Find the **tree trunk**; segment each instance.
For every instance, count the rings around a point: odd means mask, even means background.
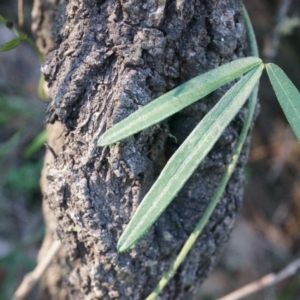
[[[194,76],[205,72],[229,61],[245,56],[245,31],[241,13],[241,1],[221,0],[118,0],[85,1],[72,0],[61,3],[56,25],[56,47],[50,52],[42,69],[49,84],[51,101],[47,116],[53,133],[48,142],[57,154],[53,158],[49,152],[45,166],[44,189],[48,244],[53,238],[54,230],[64,246],[56,258],[56,266],[60,264],[60,271],[53,265],[44,276],[43,292],[45,299],[144,299],[167,269],[202,215],[229,161],[244,119],[246,108],[243,109],[222,135],[216,145],[165,212],[143,238],[128,253],[116,253],[116,243],[144,195],[149,189],[168,160],[191,131],[229,86],[224,87],[205,99],[187,108],[165,121],[110,147],[96,147],[97,139],[107,129],[153,99]],[[203,281],[215,263],[224,244],[228,239],[236,214],[241,202],[243,178],[242,168],[246,160],[248,146],[246,144],[237,167],[218,206],[190,254],[162,294],[160,299],[192,299],[197,286]]]

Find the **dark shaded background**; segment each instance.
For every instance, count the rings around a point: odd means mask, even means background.
[[[225,250],[218,266],[207,281],[199,289],[199,299],[214,299],[240,287],[270,272],[277,272],[290,262],[300,256],[300,148],[291,131],[283,115],[265,74],[261,81],[259,98],[261,107],[252,136],[252,148],[246,172],[247,178],[243,207],[235,227],[231,240]],[[40,208],[42,199],[39,189],[39,178],[44,156],[43,136],[46,102],[39,99],[36,92],[40,74],[37,53],[24,41],[17,49],[4,53],[0,53],[0,299],[9,299],[22,279],[23,275],[34,267],[37,253],[42,240],[44,227]],[[287,32],[281,36],[277,54],[273,61],[283,68],[294,83],[300,90],[300,0],[294,0],[283,23]],[[265,58],[268,48],[274,49],[271,38],[274,31],[279,5],[287,1],[252,1],[245,1],[257,35],[261,56]],[[300,273],[273,287],[244,299],[300,299]],[[17,1],[0,1],[0,14],[17,24]],[[25,1],[24,11],[25,19],[24,31],[30,35],[30,13],[33,1]],[[0,29],[0,44],[9,40],[13,37],[12,33],[1,24]],[[289,24],[297,25],[288,31]]]

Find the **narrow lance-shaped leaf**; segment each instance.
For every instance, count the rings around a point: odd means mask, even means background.
[[[125,251],[135,243],[150,227],[161,214],[176,195],[186,181],[205,157],[220,136],[223,131],[240,109],[247,99],[261,75],[263,68],[261,65],[248,73],[237,83],[229,90],[196,127],[171,158],[165,167],[157,180],[143,200],[119,241],[117,247],[120,252]]]
[[[246,9],[244,5],[243,8],[242,12],[245,23],[248,39],[248,41],[250,45],[251,55],[257,57],[259,57],[259,53],[258,48],[257,41],[253,27],[250,18]]]
[[[168,270],[161,279],[154,290],[151,293],[145,300],[154,300],[173,276],[178,268],[194,245],[211,215],[221,196],[234,170],[247,135],[250,126],[252,122],[253,117],[257,101],[258,85],[257,84],[250,96],[247,115],[244,122],[243,127],[234,149],[231,163],[228,164],[220,182],[213,196],[210,201],[208,206],[204,212],[194,230],[186,241],[184,245],[174,261]],[[243,14],[247,31],[248,38],[252,55],[254,56],[258,56],[258,50],[255,36],[250,19],[244,6],[243,10]]]
[[[0,52],[10,51],[11,50],[15,48],[19,45],[22,40],[18,37],[15,38],[7,42],[0,45]]]
[[[300,93],[291,81],[286,75],[281,68],[274,64],[270,63],[266,65],[267,72],[273,88],[280,104],[285,114],[287,119],[291,126],[295,134],[298,141],[300,142]]]
[[[1,23],[5,24],[7,21],[0,13],[0,23]]]
[[[98,146],[103,146],[108,145],[125,138],[163,120],[168,117],[181,110],[187,106],[204,97],[221,86],[231,81],[262,63],[258,57],[246,57],[223,65],[215,69],[198,76],[190,80],[167,93],[159,97],[142,108],[138,110],[125,119],[114,126],[100,137],[98,141]]]
[[[153,291],[149,295],[145,300],[155,300],[166,285],[173,276],[192,248],[207,223],[219,201],[234,170],[237,163],[246,138],[252,121],[257,101],[257,96],[258,86],[257,84],[250,96],[247,115],[245,119],[243,127],[234,149],[231,162],[227,166],[218,186],[215,191],[207,206],[195,228],[186,241],[176,258],[170,266],[167,272],[163,276]]]
[[[48,99],[48,95],[45,89],[45,78],[43,72],[40,76],[39,82],[38,85],[38,95],[42,100],[46,100]]]

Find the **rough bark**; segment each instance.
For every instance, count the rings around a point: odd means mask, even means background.
[[[232,154],[245,114],[244,108],[223,134],[216,145],[166,211],[144,237],[127,253],[117,254],[116,249],[117,241],[143,197],[169,158],[188,134],[224,92],[229,85],[165,121],[110,147],[100,148],[96,146],[97,138],[108,128],[148,102],[190,78],[234,59],[245,56],[245,31],[241,13],[241,2],[228,0],[143,0],[118,0],[85,1],[71,0],[62,2],[56,26],[56,47],[48,56],[42,70],[49,82],[51,101],[48,111],[48,122],[62,125],[61,147],[54,147],[58,158],[47,160],[45,200],[54,214],[56,231],[67,254],[59,253],[59,260],[66,266],[59,282],[64,282],[70,299],[143,299],[157,283],[161,275],[166,271],[204,211]],[[238,209],[241,203],[243,178],[242,169],[246,159],[247,145],[240,158],[238,166],[233,175],[220,202],[201,236],[185,262],[162,294],[160,299],[192,299],[195,287],[201,283],[216,262],[221,250],[228,238]]]

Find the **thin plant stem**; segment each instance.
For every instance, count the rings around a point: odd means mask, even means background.
[[[218,203],[221,196],[234,170],[238,160],[241,151],[248,133],[248,131],[252,122],[254,111],[255,111],[257,95],[257,86],[251,95],[250,100],[247,116],[239,138],[233,154],[231,163],[227,166],[226,171],[222,178],[220,183],[216,190],[214,195],[211,200],[211,201],[193,232],[187,240],[182,249],[177,257],[151,294],[145,300],[151,300],[155,299],[165,286],[172,277],[187,255],[196,241],[213,212],[215,208]]]
[[[8,29],[9,29],[14,33],[16,37],[19,37],[23,39],[21,40],[26,40],[34,49],[38,55],[40,63],[42,64],[45,60],[45,58],[38,48],[34,40],[25,33],[22,31],[17,29],[5,18],[0,14],[0,22],[6,25]]]
[[[23,4],[23,0],[18,0],[18,23],[19,27],[23,27],[24,23],[24,19],[23,6],[24,6]]]
[[[148,296],[145,300],[154,300],[159,294],[173,276],[178,268],[184,260],[198,238],[213,212],[220,199],[233,172],[238,161],[239,156],[246,139],[250,127],[252,123],[254,113],[257,102],[258,84],[250,95],[249,104],[247,115],[240,135],[233,153],[232,160],[230,164],[226,168],[226,170],[207,208],[194,230],[185,243],[176,259],[171,265],[168,271],[164,275],[153,291]],[[251,22],[245,8],[243,8],[243,14],[245,19],[245,23],[248,35],[251,53],[255,56],[258,56],[258,50],[255,36]]]
[[[275,284],[291,276],[295,275],[300,268],[300,260],[298,257],[298,259],[294,261],[289,264],[283,269],[278,273],[271,273],[267,275],[264,276],[258,280],[248,284],[241,288],[223,297],[216,299],[219,300],[236,300],[241,299],[243,298]]]
[[[54,241],[49,249],[46,254],[38,264],[33,271],[30,272],[25,275],[23,280],[13,296],[12,300],[22,300],[26,298],[37,282],[38,282],[45,271],[49,266],[53,258],[59,250],[61,247],[61,243],[59,240],[55,240],[57,241]]]

